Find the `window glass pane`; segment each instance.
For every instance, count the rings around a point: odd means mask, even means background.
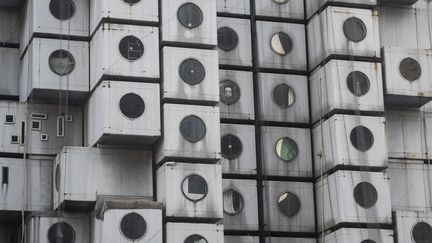
[[[352,145],[357,149],[362,152],[366,152],[368,150],[373,146],[374,142],[374,137],[371,131],[367,128],[363,126],[357,126],[351,131],[350,138]]]
[[[146,232],[146,226],[147,228],[146,222],[142,216],[136,213],[129,213],[122,218],[120,225],[120,229],[123,236],[130,240],[138,240],[142,238]]]
[[[412,231],[412,236],[415,242],[417,243],[421,243],[432,242],[432,226],[425,222],[418,222],[414,227]]]
[[[179,74],[183,81],[191,85],[195,85],[200,83],[204,80],[205,76],[205,69],[203,65],[198,60],[192,59],[191,58],[183,61],[180,65],[179,70]]]
[[[361,19],[355,17],[351,17],[344,22],[343,29],[346,38],[354,42],[359,42],[365,39],[367,34],[367,30],[365,25]]]
[[[241,194],[238,192],[233,190],[229,190],[223,193],[223,198],[224,212],[227,214],[231,215],[235,215],[241,212],[243,208],[244,204],[243,198]]]
[[[238,85],[234,82],[230,80],[223,80],[225,81],[221,81],[219,86],[220,90],[220,100],[225,104],[230,105],[236,103],[240,98],[240,89]]]
[[[185,118],[181,121],[180,127],[180,131],[183,137],[190,142],[194,143],[199,141],[203,139],[205,137],[206,133],[206,127],[204,123],[199,117],[193,116],[189,116]]]
[[[198,175],[191,175],[187,177],[183,180],[182,186],[182,190],[185,197],[190,200],[195,202],[204,199],[207,194],[208,190],[207,183],[204,178]]]
[[[138,118],[144,113],[145,109],[145,104],[143,99],[138,95],[134,93],[128,93],[123,96],[120,100],[119,105],[120,111],[127,117],[131,119],[135,119]]]
[[[143,56],[144,52],[144,46],[141,40],[134,36],[127,36],[123,38],[122,38],[119,44],[119,50],[122,56],[128,60],[130,61],[134,61],[139,59]]]
[[[281,84],[276,86],[273,90],[273,100],[279,107],[283,108],[287,108],[293,105],[295,101],[295,93],[293,89],[289,86],[285,84]]]
[[[354,189],[354,197],[357,203],[364,208],[369,208],[375,205],[378,199],[378,195],[377,191],[373,185],[367,182],[360,182]]]
[[[75,11],[75,5],[73,1],[71,0],[51,0],[49,7],[51,14],[56,18],[63,21],[63,20],[67,20],[71,18],[74,15]]]
[[[192,235],[188,237],[184,242],[185,243],[208,243],[208,241],[203,237],[199,235]]]
[[[222,27],[218,29],[218,47],[223,50],[226,51],[230,51],[236,48],[238,44],[238,36],[236,32],[232,29],[228,27]]]
[[[289,162],[295,159],[298,155],[298,149],[297,145],[295,141],[291,139],[286,137],[279,140],[277,142],[275,147],[277,156],[282,160],[288,162]]]
[[[65,50],[57,50],[52,53],[51,54],[49,58],[49,65],[51,70],[58,75],[62,76],[65,75],[70,74],[74,69],[75,65],[75,61],[72,55],[72,54]]]
[[[198,27],[202,23],[203,19],[203,15],[201,9],[196,5],[192,3],[186,3],[182,5],[181,5],[179,9],[178,8],[177,16],[180,23],[184,26],[191,29]]]
[[[141,1],[142,0],[123,0],[124,2],[130,5],[133,5]]]
[[[64,222],[60,222],[53,225],[52,225],[48,231],[48,237],[49,243],[60,243],[58,242],[65,243],[74,243],[75,239],[75,232],[73,228],[68,224]]]
[[[243,148],[241,140],[236,136],[232,134],[227,134],[222,137],[221,142],[221,149],[222,157],[227,159],[232,160],[236,159],[240,157],[243,151]]]
[[[293,42],[289,35],[285,33],[281,32],[279,32],[272,36],[271,41],[271,47],[273,51],[279,55],[283,56],[289,54],[293,49]]]
[[[407,80],[411,82],[418,80],[421,76],[422,72],[422,68],[418,62],[418,61],[412,58],[406,58],[401,61],[399,66],[399,70],[402,76]]]
[[[350,91],[355,95],[359,97],[364,95],[369,91],[370,85],[369,79],[365,73],[358,71],[354,71],[349,74],[347,78],[347,85]]]
[[[285,215],[285,216],[292,217],[296,215],[297,215],[300,210],[301,206],[301,203],[299,199],[295,194],[288,192],[286,192],[281,195],[278,200],[278,207],[281,213]]]

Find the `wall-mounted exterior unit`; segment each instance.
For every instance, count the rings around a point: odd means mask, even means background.
[[[376,172],[346,171],[338,171],[318,181],[315,185],[318,221],[318,227],[322,229],[323,225],[327,229],[341,223],[369,223],[392,224],[390,189],[390,179],[386,173]]]
[[[336,60],[331,60],[323,66],[316,70],[309,78],[310,86],[310,94],[312,102],[312,114],[313,122],[318,121],[321,117],[340,110],[349,110],[373,112],[384,112],[383,84],[382,77],[381,64],[377,63]]]
[[[165,228],[166,230],[166,242],[175,243],[224,243],[224,238],[223,225],[219,224],[185,223],[167,223]]]
[[[396,211],[396,232],[397,242],[407,242],[411,243],[424,242],[430,242],[432,239],[432,230],[431,232],[432,224],[432,212],[418,212],[409,210],[411,211]]]
[[[337,166],[359,166],[382,167],[386,167],[388,155],[387,152],[387,144],[385,126],[385,118],[381,117],[360,116],[346,115],[334,115],[321,124],[317,124],[313,130],[315,175],[319,175],[321,172],[325,172]]]
[[[301,177],[312,177],[312,161],[311,152],[310,129],[279,127],[273,127],[265,126],[262,127],[263,163],[263,172],[265,175],[278,176]]]
[[[231,1],[223,0],[216,0],[217,8],[217,12],[221,13],[236,14],[245,15],[249,15],[250,13],[250,1],[246,0],[229,0]]]
[[[54,209],[64,206],[73,209],[78,205],[92,205],[96,200],[98,195],[131,196],[144,196],[153,197],[152,174],[152,166],[151,153],[143,150],[131,150],[109,149],[78,147],[65,147],[55,160],[53,167],[53,191]]]
[[[129,82],[107,81],[103,81],[92,94],[85,107],[86,117],[86,143],[89,147],[97,144],[108,145],[114,145],[124,147],[141,147],[152,143],[161,135],[160,112],[160,95],[159,84]]]
[[[10,96],[19,97],[19,71],[20,73],[19,66],[19,50],[15,48],[0,48],[0,73],[3,73],[0,77],[0,96]],[[0,15],[2,14],[0,10]]]
[[[219,84],[220,102],[220,114],[221,118],[236,119],[251,120],[255,120],[254,105],[253,80],[252,76],[252,72],[239,71],[225,70],[219,70],[219,76],[220,80]]]
[[[181,218],[196,218],[201,221],[216,222],[223,218],[222,191],[222,177],[220,165],[202,164],[191,164],[171,162],[167,162],[157,170],[157,199],[164,204],[165,213],[166,217]]]
[[[339,5],[343,4],[346,6],[350,5],[355,6],[360,6],[364,7],[366,6],[371,7],[376,5],[377,4],[377,0],[308,0],[306,1],[306,5],[307,19],[308,19],[318,12],[327,4],[332,4]]]
[[[220,159],[220,134],[219,111],[219,107],[170,104],[163,104],[163,114],[164,120],[163,122],[164,132],[157,145],[156,154],[155,158],[157,163],[168,161],[172,159],[187,161],[195,160],[215,162]]]
[[[213,50],[205,50],[181,48],[169,47],[163,47],[163,74],[164,74],[162,98],[174,100],[190,100],[215,104],[219,101],[218,84],[219,79],[218,68],[218,58],[217,51]]]
[[[19,39],[20,29],[19,31],[20,23],[20,10],[18,9],[6,8],[0,8],[0,33],[2,33],[0,40],[1,43],[17,44],[19,43]],[[19,53],[19,50],[16,51]],[[10,2],[12,1],[8,1],[6,2]]]
[[[243,125],[225,124],[221,124],[221,156],[222,170],[224,173],[237,174],[256,174],[256,150],[255,131],[255,127],[251,125]]]
[[[264,0],[255,2],[256,7],[256,15],[260,16],[271,17],[284,18],[289,19],[304,20],[304,0]]]
[[[344,228],[340,229],[336,231],[326,235],[323,237],[319,238],[318,243],[332,243],[343,242],[380,243],[394,243],[394,233],[392,230],[376,229],[364,229]]]

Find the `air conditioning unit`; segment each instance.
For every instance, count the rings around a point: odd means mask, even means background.
[[[403,6],[410,6],[416,3],[419,0],[378,0],[378,2],[380,5],[384,5]]]
[[[89,47],[87,42],[50,39],[33,38],[20,64],[20,101],[25,102],[28,100],[36,100],[42,103],[50,103],[57,104],[59,100],[68,98],[70,103],[83,104],[87,98],[89,90]]]
[[[252,65],[252,57],[251,36],[250,19],[241,19],[229,18],[217,17],[218,28],[217,32],[218,36],[219,64],[224,65],[244,66],[251,67]]]
[[[163,104],[163,122],[164,132],[157,145],[155,157],[157,163],[162,163],[171,159],[186,161],[199,161],[216,162],[221,158],[220,153],[220,134],[219,107],[167,104]]]
[[[216,0],[167,0],[162,2],[162,12],[161,23],[162,33],[161,37],[163,42],[168,43],[176,42],[181,43],[192,43],[208,47],[214,47],[217,43],[217,35]]]
[[[318,243],[327,243],[348,242],[352,242],[373,243],[393,243],[394,241],[393,237],[395,233],[391,230],[379,229],[364,229],[346,228],[342,228],[335,231],[320,238],[319,237]]]
[[[82,146],[82,110],[80,107],[72,106],[65,107],[56,105],[34,104],[29,104],[11,101],[2,101],[0,104],[0,116],[4,124],[0,130],[0,136],[4,139],[0,139],[0,152],[7,153],[23,153],[41,155],[57,155],[64,146]]]
[[[90,243],[90,222],[88,214],[80,213],[50,212],[35,213],[30,214],[26,222],[25,227],[24,243],[36,243],[34,242],[42,243],[65,242]]]
[[[386,173],[376,172],[348,171],[336,171],[336,172],[317,181],[315,185],[318,222],[318,227],[327,229],[342,223],[367,223],[392,224],[390,189],[390,179]]]
[[[291,19],[304,20],[304,0],[273,0],[271,1],[256,1],[255,6],[256,4],[256,15],[261,16],[271,17],[284,18]]]
[[[47,211],[51,209],[52,202],[51,196],[52,162],[49,158],[41,159],[24,159],[0,158],[0,177],[1,181],[0,188],[0,210],[11,211]]]
[[[258,53],[258,65],[260,68],[281,69],[285,69],[301,71],[307,71],[306,56],[306,49],[305,28],[303,24],[285,23],[257,21],[256,25],[257,31]]]
[[[377,0],[307,0],[306,3],[306,7],[307,19],[308,19],[318,12],[328,4],[331,5],[342,6],[363,7],[372,7],[376,5],[377,4]]]
[[[103,80],[142,81],[154,81],[160,79],[159,68],[159,31],[157,27],[149,27],[134,25],[110,24],[102,24],[95,33],[90,43],[90,63],[91,67],[90,76],[90,89],[92,90]]]
[[[13,48],[0,48],[0,73],[3,73],[0,77],[0,96],[9,97],[19,97],[19,49]],[[0,16],[2,13],[0,10]]]
[[[214,104],[215,104],[219,101],[218,84],[218,59],[217,51],[213,50],[204,50],[168,47],[163,47],[163,58],[164,62],[163,66],[164,72],[162,98],[169,100],[192,100]]]
[[[388,145],[388,158],[395,158],[418,159],[422,160],[427,159],[429,153],[428,148],[429,148],[428,144],[432,144],[430,139],[428,138],[431,131],[432,131],[428,121],[431,117],[431,113],[425,113],[413,110],[405,110],[401,111],[397,110],[386,110],[386,130]]]
[[[205,221],[212,222],[217,222],[223,218],[222,191],[222,179],[221,166],[217,164],[216,165],[204,164],[191,164],[171,162],[167,162],[157,170],[157,199],[164,204],[165,213],[166,217],[175,218],[195,218],[201,222]],[[174,242],[169,240],[166,242]]]
[[[165,229],[166,227],[166,242],[175,243],[224,243],[224,238],[223,226],[224,225],[220,224],[184,223],[167,223]]]
[[[312,238],[294,238],[276,237],[267,237],[265,242],[268,243],[299,243],[297,242],[306,243],[316,243],[316,239]]]
[[[217,8],[217,12],[220,13],[236,14],[245,15],[249,15],[250,13],[250,2],[246,0],[236,0],[232,1],[220,0],[216,0]]]
[[[1,43],[14,44],[18,44],[19,42],[19,38],[20,30],[19,32],[20,22],[20,9],[8,8],[1,8],[0,11],[0,33],[2,33],[2,37],[1,35],[0,40]],[[18,49],[16,53],[19,53]],[[12,1],[7,1],[8,3]]]
[[[263,171],[264,175],[275,176],[304,177],[313,177],[311,150],[310,129],[281,127],[274,127],[264,126],[261,133],[263,134],[262,138],[263,152]]]
[[[104,243],[108,242],[125,243],[133,242],[140,243],[162,243],[163,234],[162,217],[162,205],[156,202],[140,199],[116,198],[115,196],[114,199],[109,198],[103,199],[98,198],[96,205],[95,210],[92,214],[91,225],[92,231],[91,235],[92,243]]]
[[[254,106],[254,97],[252,77],[252,72],[239,71],[227,70],[219,70],[219,76],[220,80],[219,84],[220,102],[220,114],[221,118],[234,119],[253,120],[255,119]]]
[[[161,135],[160,112],[160,93],[159,84],[129,82],[103,81],[95,90],[92,94],[86,105],[85,110],[87,119],[85,123],[87,135],[86,142],[88,146],[95,146],[96,144],[121,146],[124,147],[142,147],[152,143]]]
[[[130,196],[144,196],[153,197],[152,174],[152,166],[151,153],[144,150],[131,150],[107,149],[80,147],[65,147],[59,154],[55,160],[53,167],[54,174],[53,189],[54,210],[60,207],[74,209],[81,206],[85,207],[93,205],[99,195]]]
[[[28,0],[23,8],[21,15],[20,38],[20,49],[22,54],[31,40],[33,35],[39,35],[37,34],[56,36],[73,36],[77,38],[85,39],[89,37],[89,0],[61,0],[57,1],[49,0]]]
[[[321,117],[342,110],[350,110],[372,112],[384,112],[383,84],[382,79],[381,64],[377,63],[336,60],[331,60],[323,66],[318,69],[311,75],[309,80],[310,84],[310,94],[312,102],[312,117],[314,122],[318,121]]]
[[[313,69],[328,58],[334,56],[347,56],[345,57],[359,56],[363,58],[380,58],[380,49],[378,21],[378,14],[372,10],[340,7],[328,7],[318,15],[314,16],[307,25],[308,41],[308,46],[309,68]]]
[[[257,190],[257,184],[255,180],[223,179],[223,192],[222,196],[223,200],[223,207],[224,215],[223,222],[225,230],[240,230],[257,231],[259,226],[258,223],[258,213]]]
[[[380,168],[386,168],[388,159],[385,126],[385,118],[381,117],[342,115],[334,115],[327,120],[320,124],[316,124],[312,132],[314,148],[315,175],[319,175],[322,171],[324,173],[333,168],[339,166],[364,166]]]
[[[431,166],[423,163],[423,161],[401,160],[390,160],[389,167],[387,170],[390,178],[392,210],[405,210],[426,211],[431,210],[432,206],[429,191],[431,190],[431,186],[429,182],[429,179],[432,174],[432,170]]]
[[[310,233],[315,232],[315,219],[313,191],[313,183],[280,181],[264,181],[264,215],[265,229],[271,231],[296,232]]]
[[[224,243],[259,243],[259,237],[257,236],[233,236],[225,235],[224,238]]]
[[[432,212],[401,211],[395,211],[396,227],[396,232],[397,242],[407,242],[411,243],[424,242],[430,242],[432,238]]]
[[[130,21],[143,22],[158,22],[158,4],[157,0],[146,1],[142,0],[96,0],[94,1],[90,1],[90,17],[91,33],[95,32],[100,22],[106,19],[118,19]]]
[[[426,49],[410,49],[402,48],[384,47],[383,51],[384,55],[384,65],[385,89],[384,89],[386,105],[401,108],[399,107],[417,108],[422,106],[432,100],[432,84],[430,84],[431,75],[429,71],[431,67],[432,53]]]
[[[261,119],[267,121],[298,123],[309,123],[309,110],[308,89],[307,76],[278,74],[260,73],[259,76],[259,87],[260,91]]]
[[[251,125],[243,125],[225,124],[221,124],[221,156],[222,170],[224,173],[237,174],[246,174],[251,175],[257,173],[256,168],[256,154],[255,127]]]

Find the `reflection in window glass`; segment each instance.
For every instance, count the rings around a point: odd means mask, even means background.
[[[146,222],[142,216],[136,213],[129,213],[122,218],[120,225],[120,230],[123,236],[128,239],[131,240],[138,240],[142,238],[146,232],[147,228],[147,226]]]
[[[289,138],[285,137],[277,141],[275,150],[276,148],[276,153],[279,158],[284,161],[289,162],[295,159],[298,155],[298,147],[295,141]]]
[[[201,9],[196,5],[192,3],[186,3],[182,5],[181,5],[177,13],[178,21],[184,26],[190,29],[192,29],[197,27],[202,24],[203,19],[203,15]]]
[[[354,197],[357,203],[364,208],[369,208],[375,205],[378,199],[378,195],[377,191],[373,185],[367,182],[360,182],[354,189]]]
[[[281,32],[279,32],[272,36],[271,41],[271,47],[273,51],[279,55],[283,56],[289,54],[293,49],[293,42],[289,35],[285,33]]]
[[[278,200],[278,207],[281,213],[288,217],[293,217],[299,213],[301,207],[301,203],[299,199],[296,194],[289,192],[288,192],[281,194]]]
[[[369,79],[365,73],[358,71],[354,71],[349,74],[347,78],[347,85],[350,91],[355,95],[359,97],[364,95],[369,91],[370,85]]]
[[[129,36],[122,38],[119,44],[119,50],[121,55],[125,58],[130,61],[134,61],[139,59],[143,56],[144,52],[144,46],[140,39],[134,36],[129,35]]]
[[[57,50],[53,52],[52,52],[49,58],[49,65],[51,70],[58,75],[62,76],[70,74],[74,69],[75,65],[75,61],[72,55],[72,54],[65,50]]]
[[[230,80],[225,80],[220,82],[219,88],[220,94],[220,99],[224,104],[229,105],[236,103],[240,98],[240,89],[238,85],[234,82]]]
[[[244,204],[243,198],[241,194],[239,192],[232,190],[228,190],[223,193],[223,198],[224,212],[227,214],[231,215],[235,215],[241,212],[243,208]]]
[[[182,190],[184,195],[188,200],[196,202],[201,200],[205,198],[207,194],[208,190],[207,182],[206,182],[204,178],[199,175],[191,175],[187,177],[183,180],[182,186]]]
[[[281,84],[276,86],[273,90],[273,99],[276,104],[280,107],[283,108],[287,108],[293,105],[295,101],[295,93],[293,89],[289,86],[285,84]]]
[[[351,17],[344,22],[343,29],[346,38],[354,42],[359,42],[365,39],[367,34],[367,30],[365,25],[361,19],[355,17]]]
[[[421,77],[422,71],[421,65],[418,62],[418,61],[412,58],[406,58],[401,61],[399,66],[399,70],[402,76],[407,80],[411,82],[418,80]]]

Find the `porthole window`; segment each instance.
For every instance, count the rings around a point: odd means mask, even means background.
[[[277,142],[275,147],[276,153],[279,158],[280,159],[284,161],[289,162],[295,159],[298,155],[298,148],[297,143],[293,140],[287,137],[280,139]]]
[[[293,42],[289,35],[285,33],[281,32],[274,34],[271,39],[271,47],[274,52],[279,55],[284,56],[290,53],[293,49]]]
[[[142,0],[123,0],[124,2],[130,5],[133,5],[141,1]]]
[[[288,192],[286,192],[279,196],[278,203],[278,207],[281,213],[288,217],[293,217],[298,214],[301,208],[301,203],[298,197],[294,193]]]
[[[180,127],[180,131],[182,135],[186,140],[190,142],[195,143],[201,140],[205,137],[206,133],[206,126],[205,124],[199,117],[195,116],[189,116],[185,118],[181,121]]]
[[[208,243],[208,242],[205,238],[200,235],[195,234],[190,236],[185,239],[184,243]]]
[[[365,73],[358,71],[354,71],[349,74],[347,78],[347,85],[350,91],[355,95],[359,97],[364,95],[369,91],[370,85],[369,79]]]
[[[400,62],[399,69],[400,73],[402,76],[402,77],[411,82],[418,80],[421,76],[422,72],[422,68],[418,61],[412,58],[405,58]]]
[[[242,195],[238,192],[234,190],[228,190],[223,193],[223,202],[224,212],[229,215],[234,215],[239,214],[242,210],[244,206],[244,201]]]
[[[413,227],[412,234],[413,239],[415,242],[416,243],[421,243],[432,242],[432,226],[425,222],[419,222]]]
[[[366,240],[364,240],[360,243],[376,243],[376,241],[368,239]]]
[[[367,209],[375,205],[378,199],[378,195],[377,191],[373,185],[367,182],[360,182],[354,189],[354,197],[356,202],[362,207]]]
[[[191,85],[196,85],[200,83],[204,80],[205,76],[205,69],[203,65],[199,61],[195,59],[190,58],[185,60],[180,64],[179,70],[179,74],[183,81]]]
[[[362,152],[366,152],[368,150],[373,146],[374,142],[374,137],[372,133],[367,127],[361,126],[357,126],[351,131],[350,138],[352,145],[357,149]]]
[[[221,81],[219,86],[220,90],[220,99],[224,104],[229,105],[236,103],[240,98],[240,89],[238,85],[234,82],[230,80],[223,80],[225,81]]]
[[[123,95],[119,103],[119,107],[122,114],[128,118],[133,119],[139,118],[144,112],[145,110],[145,104],[143,99],[138,95],[134,93],[130,93]]]
[[[227,27],[223,27],[219,28],[217,33],[218,37],[218,47],[223,50],[226,51],[230,51],[236,48],[238,44],[238,36],[236,32],[231,28]]]
[[[285,4],[290,0],[271,0],[274,2],[281,5],[284,4]]]
[[[139,59],[143,56],[144,52],[144,46],[141,40],[134,36],[130,35],[121,39],[121,40],[119,44],[119,50],[121,55],[125,58],[130,61],[134,61]]]
[[[182,186],[182,191],[185,197],[189,200],[195,202],[199,201],[205,198],[207,194],[208,190],[208,186],[207,183],[204,178],[199,175],[193,174],[195,175],[190,175],[186,177],[183,181]]]
[[[179,7],[177,14],[178,20],[182,25],[190,29],[196,28],[196,27],[200,26],[203,20],[203,14],[200,8],[196,5],[192,3],[185,3]]]
[[[51,0],[49,6],[50,11],[53,16],[58,19],[62,21],[70,19],[74,14],[76,9],[75,6],[74,2],[71,0]]]
[[[356,43],[361,41],[365,39],[367,34],[367,29],[364,23],[361,19],[355,17],[351,17],[346,20],[343,25],[343,30],[346,38]]]
[[[283,108],[287,108],[293,105],[295,101],[295,93],[293,89],[289,86],[285,84],[278,84],[273,90],[273,100],[279,107]]]
[[[146,222],[142,216],[136,213],[129,213],[123,217],[120,223],[120,230],[123,236],[127,239],[133,241],[141,239],[145,234],[147,230],[147,226]]]
[[[49,65],[51,70],[58,75],[62,76],[70,74],[74,69],[75,65],[75,61],[72,55],[72,54],[65,50],[55,50],[49,57]]]
[[[48,233],[48,239],[49,243],[60,243],[58,242],[65,243],[74,243],[75,241],[75,232],[71,225],[67,223],[63,222],[58,222],[60,223],[56,223],[49,228]]]
[[[221,149],[222,157],[231,160],[238,159],[241,155],[243,151],[243,148],[241,140],[236,136],[232,134],[227,134],[222,137],[221,142]]]
[[[59,164],[56,165],[55,174],[55,188],[57,192],[59,191],[60,187],[60,185],[61,173]]]

